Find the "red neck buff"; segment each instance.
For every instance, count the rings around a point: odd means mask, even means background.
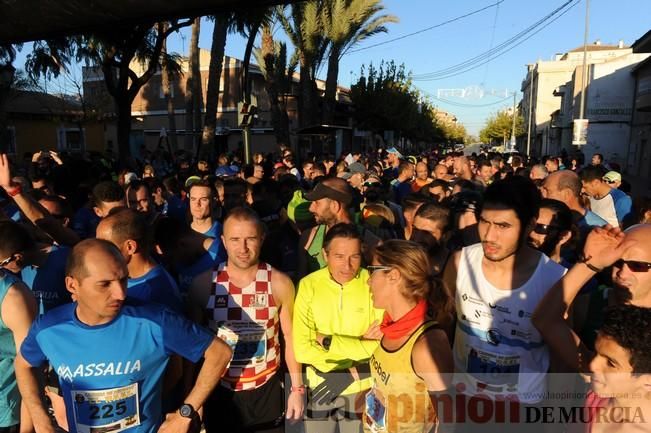
[[[386,311],[384,314],[383,320],[380,326],[381,332],[389,339],[398,339],[408,335],[408,333],[414,330],[419,324],[424,322],[428,309],[428,304],[426,300],[421,300],[414,308],[396,321],[394,321]]]

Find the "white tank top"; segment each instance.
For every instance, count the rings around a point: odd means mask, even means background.
[[[546,388],[545,378],[549,365],[549,352],[541,337],[531,322],[531,315],[548,290],[564,275],[566,269],[542,254],[534,274],[523,286],[512,290],[498,289],[487,280],[482,270],[483,250],[480,243],[462,249],[456,282],[456,305],[457,323],[454,346],[455,376],[454,383],[465,385],[464,395],[482,394],[492,398],[497,395],[516,395],[521,403],[535,403],[543,399]]]

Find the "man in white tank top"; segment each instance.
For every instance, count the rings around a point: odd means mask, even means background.
[[[538,303],[550,288],[563,276],[565,269],[528,245],[527,240],[539,213],[540,193],[529,179],[516,176],[493,184],[486,189],[483,208],[479,218],[478,229],[481,243],[466,247],[454,254],[445,270],[444,281],[455,294],[456,314],[456,330],[453,350],[455,365],[455,390],[469,398],[474,396],[492,402],[502,397],[516,399],[524,405],[534,405],[542,400],[546,391],[545,376],[549,367],[549,352],[540,335],[531,322],[531,316]],[[476,420],[466,419],[459,422],[494,424],[496,420]],[[507,411],[507,422],[511,420]]]

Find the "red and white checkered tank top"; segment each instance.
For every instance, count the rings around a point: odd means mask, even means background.
[[[256,278],[247,287],[241,288],[230,282],[226,262],[219,265],[212,275],[212,291],[205,310],[209,327],[233,349],[233,357],[221,382],[222,386],[237,391],[254,389],[263,385],[274,375],[280,364],[280,347],[279,334],[280,324],[277,305],[272,295],[271,284],[272,267],[265,263],[259,263]]]

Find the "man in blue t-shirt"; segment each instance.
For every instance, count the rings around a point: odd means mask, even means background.
[[[201,180],[192,183],[189,188],[188,192],[190,213],[192,218],[190,225],[193,230],[206,236],[213,238],[220,238],[222,231],[222,226],[215,216],[218,208],[217,201],[217,195],[214,186],[208,181]]]
[[[226,255],[221,238],[213,239],[195,231],[189,227],[172,218],[161,218],[156,225],[154,232],[154,239],[156,251],[161,257],[166,267],[175,273],[178,281],[180,291],[182,295],[186,294],[195,277],[225,260]]]
[[[606,168],[602,166],[588,166],[581,171],[580,176],[585,193],[590,197],[590,207],[593,212],[608,222],[611,226],[622,228],[625,220],[630,217],[632,210],[632,200],[628,195],[620,190],[611,187],[604,178],[607,172]]]
[[[35,431],[53,433],[54,427],[42,402],[35,370],[48,362],[58,374],[65,403],[70,433],[87,433],[100,431],[150,433],[161,431],[187,432],[193,420],[198,419],[196,409],[201,407],[218,382],[231,356],[231,349],[213,334],[160,305],[138,305],[126,300],[127,266],[119,250],[106,240],[90,239],[81,242],[72,250],[66,269],[66,285],[76,302],[54,309],[35,322],[24,341],[16,361],[16,374],[21,393],[33,419]],[[204,359],[195,384],[177,412],[164,415],[162,411],[162,377],[171,354],[178,354],[193,362]]]
[[[23,225],[11,221],[7,221],[0,225],[0,256],[11,259],[0,266],[20,279],[29,287],[37,301],[40,314],[58,306],[70,302],[70,295],[65,286],[65,265],[70,249],[66,247],[61,247],[54,245],[39,247]]]
[[[97,228],[96,238],[107,240],[115,245],[120,250],[126,261],[129,274],[129,279],[127,283],[127,296],[146,302],[157,302],[177,312],[182,313],[182,305],[180,293],[176,283],[166,270],[150,256],[150,243],[148,239],[148,228],[144,215],[132,209],[123,209],[102,220]]]

